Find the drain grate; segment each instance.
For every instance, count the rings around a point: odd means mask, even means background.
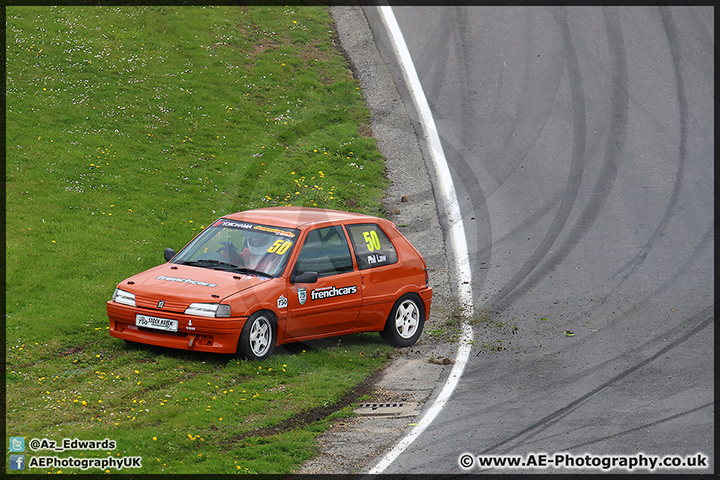
[[[415,416],[420,413],[420,405],[416,402],[393,402],[389,403],[366,403],[360,404],[354,411],[357,415],[366,416],[391,417],[406,417]]]

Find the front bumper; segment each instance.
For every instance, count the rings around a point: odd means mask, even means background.
[[[169,312],[163,312],[118,304],[112,300],[107,302],[107,312],[109,320],[109,330],[110,336],[134,342],[186,350],[221,353],[236,353],[239,336],[246,319],[245,317],[220,319],[186,315]],[[135,326],[136,314],[151,315],[178,321],[178,332],[171,332]]]

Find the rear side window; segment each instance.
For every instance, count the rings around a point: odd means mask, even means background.
[[[350,225],[346,227],[350,235],[356,255],[358,265],[360,269],[365,269],[397,263],[397,253],[394,246],[388,237],[378,224],[370,223],[368,224],[360,224]]]

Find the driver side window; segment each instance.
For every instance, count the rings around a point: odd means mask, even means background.
[[[297,274],[309,271],[314,271],[318,273],[318,277],[324,277],[339,274],[353,270],[352,258],[345,234],[341,226],[332,226],[311,231],[307,237],[298,258],[295,269]]]

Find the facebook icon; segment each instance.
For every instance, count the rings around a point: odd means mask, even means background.
[[[10,469],[13,470],[24,470],[25,466],[25,456],[23,455],[10,455]]]

